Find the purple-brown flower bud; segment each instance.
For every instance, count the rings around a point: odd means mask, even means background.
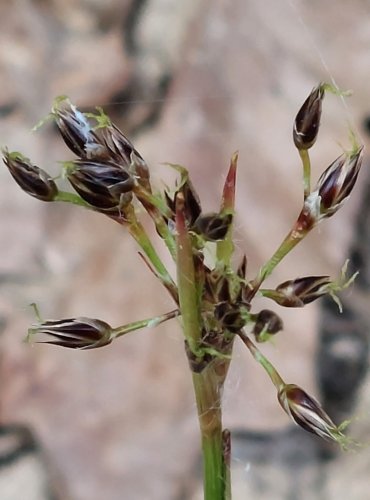
[[[303,104],[296,116],[293,129],[293,139],[296,147],[300,150],[306,150],[310,148],[314,145],[318,134],[322,108],[322,102],[324,95],[324,88],[323,83],[314,88]]]
[[[98,110],[98,113],[83,113],[63,95],[55,100],[52,110],[52,114],[64,141],[69,148],[79,157],[84,160],[102,161],[115,162],[126,168],[132,167],[139,180],[143,180],[145,187],[149,188],[149,170],[143,158],[121,131],[109,119],[102,110]]]
[[[19,186],[29,195],[43,201],[53,201],[55,197],[58,193],[58,189],[55,183],[48,173],[31,163],[29,159],[17,152],[9,152],[5,150],[3,153],[4,155],[3,160],[12,176]]]
[[[223,240],[226,236],[231,223],[232,223],[232,214],[227,214],[209,213],[211,214],[200,215],[196,221],[192,229],[199,234],[203,236],[206,240],[211,241],[216,241]]]
[[[102,115],[106,122],[105,124],[96,128],[95,133],[101,143],[107,152],[107,159],[109,159],[123,165],[123,166],[128,167],[132,160],[132,154],[145,163],[140,153],[136,150],[131,142],[119,129],[116,125],[110,122],[108,117]],[[95,119],[101,119],[98,115]],[[148,176],[149,172],[145,172]]]
[[[255,336],[257,342],[263,342],[267,340],[272,335],[277,333],[283,329],[283,323],[280,317],[274,312],[270,310],[265,309],[260,311],[257,315],[254,327],[252,332]]]
[[[84,200],[94,207],[103,210],[117,209],[122,208],[131,202],[132,196],[131,192],[134,186],[134,180],[127,170],[114,163],[102,163],[90,161],[77,161],[70,164],[74,167],[67,169],[67,178],[73,187]]]
[[[312,433],[326,440],[333,440],[342,444],[345,440],[345,437],[339,428],[333,422],[323,409],[318,401],[308,394],[298,386],[293,384],[285,384],[280,389],[278,393],[278,399],[280,404],[286,413],[292,418],[295,423],[307,431]]]
[[[92,126],[85,114],[78,110],[76,106],[72,104],[67,97],[62,96],[55,99],[51,114],[55,117],[55,122],[65,143],[69,149],[79,157],[83,159],[89,159],[97,157],[102,149],[102,145],[98,143],[97,139]]]
[[[46,320],[39,324],[33,325],[29,330],[29,339],[33,334],[41,338],[35,341],[38,343],[46,343],[76,349],[93,349],[107,345],[112,342],[112,329],[109,324],[101,320],[83,317],[59,320]]]
[[[330,217],[335,213],[349,196],[356,182],[362,163],[362,155],[363,147],[358,147],[353,151],[344,153],[333,162],[323,173],[319,179],[317,185],[316,190],[320,199],[320,217]]]
[[[306,305],[328,293],[328,286],[331,282],[329,276],[311,276],[307,277],[298,278],[281,283],[275,290],[263,290],[263,296],[270,298],[280,305],[287,307],[302,307]]]

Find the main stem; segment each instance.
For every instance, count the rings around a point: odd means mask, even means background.
[[[212,363],[200,373],[193,373],[193,383],[195,392],[198,414],[200,428],[203,460],[203,476],[204,500],[225,500],[225,494],[227,489],[225,484],[226,474],[223,453],[222,424],[221,389],[217,376],[214,369],[214,363]]]
[[[204,500],[228,500],[226,496],[230,489],[226,483],[229,479],[223,453],[221,397],[222,389],[230,362],[228,358],[216,358],[207,360],[205,351],[202,346],[201,298],[196,281],[192,240],[187,227],[185,212],[185,201],[182,193],[178,193],[176,197],[176,205],[177,281],[182,324],[191,368],[199,421],[202,445],[204,488]]]

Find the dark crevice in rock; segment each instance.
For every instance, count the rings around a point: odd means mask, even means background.
[[[27,427],[19,425],[2,425],[0,428],[0,443],[2,443],[5,438],[14,438],[14,444],[12,441],[3,449],[0,448],[0,468],[2,468],[13,465],[27,455],[32,454],[39,453],[40,451],[39,447],[33,435]]]
[[[134,56],[137,52],[138,48],[137,43],[137,27],[140,22],[140,20],[143,10],[147,4],[147,0],[133,0],[130,5],[130,8],[124,20],[123,27],[123,34],[125,49],[127,50],[128,54]]]
[[[16,111],[18,106],[17,105],[15,102],[11,102],[4,104],[0,105],[0,119],[2,119],[6,118]]]

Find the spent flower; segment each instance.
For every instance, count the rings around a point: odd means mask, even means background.
[[[263,309],[257,314],[255,318],[255,322],[252,333],[255,335],[256,341],[260,343],[269,340],[270,336],[274,335],[283,329],[283,323],[280,317],[273,311],[267,309]]]
[[[193,230],[202,236],[209,241],[217,241],[222,240],[225,238],[230,226],[232,222],[232,214],[226,214],[210,213],[208,214],[200,215],[193,225]]]
[[[214,313],[216,318],[220,323],[223,329],[225,329],[232,333],[236,333],[242,329],[246,325],[246,320],[242,312],[242,306],[239,304],[234,304],[227,302],[222,302],[216,305]]]

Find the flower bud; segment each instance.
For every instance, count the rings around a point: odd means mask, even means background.
[[[144,159],[133,150],[131,153],[130,158],[131,163],[130,164],[130,172],[131,168],[139,184],[144,188],[150,193],[152,192],[150,181],[150,172],[147,164]]]
[[[31,163],[29,159],[17,152],[13,152],[3,151],[4,156],[3,160],[12,176],[19,186],[28,194],[42,201],[53,201],[58,192],[58,188],[52,178],[45,171]]]
[[[140,154],[129,140],[119,129],[115,124],[111,123],[108,117],[104,115],[95,115],[98,121],[105,120],[105,124],[100,126],[95,129],[96,136],[105,148],[107,152],[107,159],[108,159],[123,165],[123,166],[128,167],[132,160],[132,153],[136,156],[138,162],[139,158],[145,164],[144,160]]]
[[[52,114],[64,141],[69,148],[79,157],[86,160],[105,161],[109,161],[117,163],[128,168],[133,160],[138,164],[138,178],[145,177],[147,184],[149,177],[149,171],[142,157],[132,144],[101,109],[98,109],[98,113],[83,113],[63,95],[55,100],[52,110]]]
[[[278,393],[278,399],[280,404],[286,413],[292,418],[295,423],[307,431],[312,433],[326,440],[333,440],[340,443],[345,442],[345,437],[341,431],[324,411],[319,402],[309,395],[299,387],[293,384],[284,384],[280,389]]]
[[[72,163],[73,168],[68,168],[67,177],[73,187],[84,200],[94,207],[104,210],[108,210],[116,208],[121,208],[131,202],[132,196],[131,192],[134,186],[134,180],[127,170],[114,163],[101,163],[90,161],[77,161]]]
[[[330,217],[335,213],[349,196],[354,186],[358,176],[362,162],[362,155],[363,147],[357,147],[351,152],[345,152],[332,163],[322,174],[318,181],[316,189],[320,198],[320,217]]]
[[[213,241],[217,241],[222,240],[225,238],[231,223],[232,223],[232,214],[227,214],[209,213],[211,214],[200,215],[196,221],[192,229],[199,234],[203,236],[206,240]]]
[[[238,267],[236,273],[238,277],[242,280],[245,280],[246,278],[247,264],[247,259],[246,255],[244,255],[241,262]]]
[[[272,299],[280,305],[287,307],[302,307],[305,305],[310,303],[328,293],[328,285],[331,283],[330,276],[309,276],[286,281],[287,282],[282,283],[274,290],[267,290],[263,292],[264,296]]]
[[[187,222],[191,228],[201,213],[201,205],[199,197],[192,184],[190,180],[186,180],[180,189],[184,197],[185,203],[185,214]]]
[[[197,219],[201,213],[201,206],[199,197],[192,184],[190,180],[187,177],[181,184],[175,193],[173,199],[167,191],[164,192],[165,200],[168,207],[172,213],[174,219],[176,201],[176,197],[181,194],[184,200],[184,210],[186,222],[188,227],[192,227]]]
[[[98,143],[96,136],[90,123],[86,115],[78,110],[76,106],[72,104],[68,98],[64,96],[57,97],[52,108],[52,115],[54,116],[55,122],[65,143],[70,150],[79,157],[85,159],[92,158],[98,156],[101,149],[102,145]]]
[[[92,349],[104,346],[110,344],[112,340],[111,334],[112,332],[110,325],[98,319],[94,319],[83,317],[60,320],[46,320],[39,324],[32,326],[29,330],[29,336],[34,335],[41,336],[42,340],[36,340],[37,343],[46,343],[76,349]]]
[[[268,340],[269,336],[273,335],[277,333],[283,329],[283,323],[280,317],[274,312],[270,310],[264,309],[259,312],[256,318],[255,324],[252,332],[255,336],[257,342],[263,342]]]
[[[293,129],[293,139],[296,147],[300,150],[306,150],[312,147],[316,140],[319,128],[322,108],[322,102],[324,95],[324,86],[321,84],[314,88],[303,104],[296,116]]]

